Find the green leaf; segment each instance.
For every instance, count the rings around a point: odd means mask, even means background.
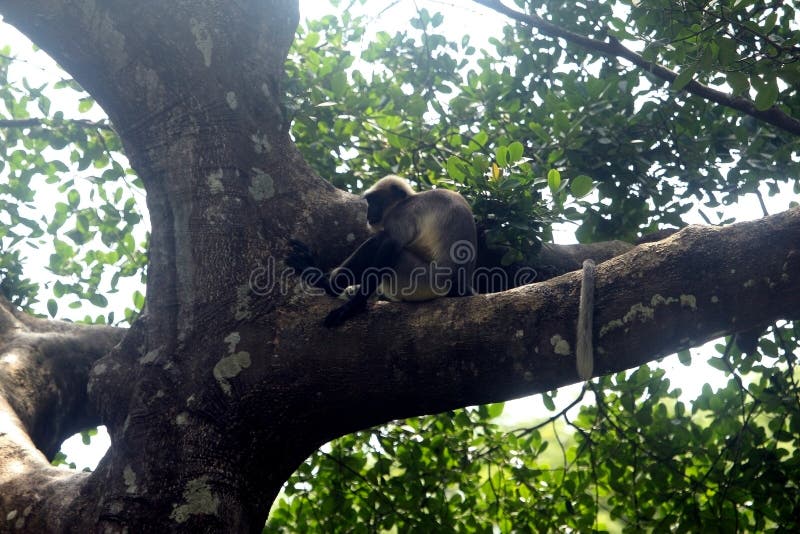
[[[560,190],[561,184],[561,176],[559,171],[555,169],[549,169],[547,176],[547,182],[551,193],[556,194]]]
[[[503,146],[498,146],[495,151],[496,160],[498,165],[501,167],[506,167],[508,164],[508,154],[509,152],[507,147]]]
[[[760,111],[764,111],[772,107],[776,103],[779,93],[777,84],[774,78],[773,78],[759,88],[755,100],[755,107]]]
[[[140,291],[136,290],[133,295],[133,302],[136,309],[141,310],[144,308],[145,302],[145,297]]]
[[[47,307],[48,313],[51,317],[55,317],[57,313],[58,309],[58,307],[57,302],[53,299],[48,299],[47,303]]]
[[[713,357],[708,359],[708,363],[710,366],[718,370],[728,372],[729,370],[729,366],[726,361],[722,358]]]
[[[508,147],[508,158],[510,163],[514,163],[518,161],[522,158],[524,150],[523,144],[518,141],[513,141]]]
[[[96,306],[101,307],[105,307],[108,305],[108,301],[106,297],[100,294],[93,294],[89,299],[90,302]]]
[[[91,97],[88,97],[80,99],[78,107],[78,111],[81,113],[86,113],[94,106],[94,101]]]
[[[726,80],[733,90],[734,95],[740,95],[746,93],[750,86],[748,77],[745,73],[738,71],[732,71],[727,73],[726,74]]]
[[[570,190],[573,196],[577,198],[582,198],[591,192],[593,188],[593,182],[590,176],[584,175],[578,175],[570,181]]]
[[[693,77],[696,72],[697,68],[697,64],[691,65],[693,66],[683,68],[677,76],[673,81],[671,85],[671,90],[679,91],[683,89],[688,83],[692,81]]]
[[[499,403],[494,403],[487,405],[488,417],[493,419],[500,416],[503,412],[506,403],[501,402]]]
[[[454,180],[459,183],[463,182],[466,177],[466,174],[463,169],[464,164],[462,160],[457,156],[450,156],[447,161],[446,165],[446,169],[449,176]]]

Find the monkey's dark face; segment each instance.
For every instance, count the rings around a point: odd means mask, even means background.
[[[382,220],[385,207],[385,203],[371,194],[366,198],[368,203],[367,216],[367,220],[370,225],[378,224]]]
[[[376,190],[365,195],[368,204],[367,215],[367,220],[370,227],[375,227],[380,224],[383,219],[386,212],[407,196],[406,192],[399,188],[393,186],[387,189]]]

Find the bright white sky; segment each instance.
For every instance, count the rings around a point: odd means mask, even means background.
[[[444,23],[438,30],[454,39],[459,39],[465,34],[471,35],[472,44],[478,47],[485,47],[489,37],[500,36],[505,19],[492,11],[465,1],[405,0],[392,7],[395,2],[371,0],[368,4],[372,15],[371,30],[392,32],[409,27],[408,23],[417,9],[427,8],[432,14],[440,10],[445,16]],[[666,358],[661,365],[666,368],[673,385],[682,388],[687,398],[694,398],[707,381],[716,389],[727,381],[726,375],[706,366],[705,359],[715,353],[712,348],[692,349],[693,362],[690,368],[682,366],[675,357]],[[13,55],[25,60],[12,74],[18,77],[24,76],[32,81],[49,79],[55,72],[52,61],[42,52],[33,52],[29,41],[12,28],[0,22],[0,46],[11,44]],[[89,447],[83,446],[78,435],[65,442],[62,450],[80,469],[84,467],[94,468],[109,444],[107,432],[101,431]],[[509,424],[521,424],[549,416],[538,395],[508,403],[502,421]],[[751,195],[742,199],[738,205],[721,208],[721,219],[734,215],[739,221],[760,218],[761,212],[756,196]],[[334,11],[327,2],[316,0],[300,0],[302,19],[315,18]],[[797,200],[788,187],[778,197],[769,197],[765,187],[761,190],[771,214],[788,209],[790,200]],[[49,275],[43,264],[36,264],[36,258],[46,257],[46,254],[32,254],[27,276],[37,281],[46,280]],[[119,318],[125,306],[130,305],[132,292],[136,287],[132,284],[115,299],[109,299]],[[577,396],[581,386],[575,385],[559,389],[557,404],[564,407]],[[555,238],[562,243],[575,242],[572,228],[562,227]],[[77,106],[75,102],[53,103],[72,115]],[[687,216],[687,222],[702,224],[704,220],[694,211]],[[84,307],[76,317],[82,317],[86,311]],[[0,181],[6,178],[0,174]],[[45,313],[43,302],[41,312]]]

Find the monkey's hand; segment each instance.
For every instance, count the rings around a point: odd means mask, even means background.
[[[318,267],[318,263],[314,255],[304,242],[293,239],[289,241],[292,249],[286,259],[286,264],[294,270],[306,284],[324,290],[327,294],[335,297],[338,294],[332,289],[327,275]]]
[[[286,260],[286,264],[296,272],[307,285],[324,290],[327,295],[334,296],[338,296],[338,293],[331,287],[328,276],[319,268],[315,257],[308,246],[300,241],[292,239],[289,242],[292,248]]]
[[[361,298],[357,295],[346,302],[346,303],[330,312],[325,319],[323,323],[325,327],[334,328],[340,325],[353,316],[365,310],[367,301],[366,298]]]

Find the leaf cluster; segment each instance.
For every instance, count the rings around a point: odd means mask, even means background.
[[[46,311],[53,317],[59,314],[59,304],[68,301],[67,307],[75,311],[89,302],[95,310],[108,307],[107,294],[117,293],[120,279],[136,277],[143,283],[146,260],[142,239],[146,239],[139,202],[144,197],[141,185],[128,166],[118,138],[102,114],[95,120],[87,118],[95,103],[72,79],[33,84],[25,74],[18,74],[12,69],[25,67],[6,46],[0,55],[0,177],[0,248],[2,255],[0,262],[1,286],[6,297],[27,310],[38,309],[39,288],[21,275],[27,255],[36,255],[39,264],[45,256],[49,260],[44,266],[53,282],[48,283],[52,296],[46,300]],[[111,310],[107,315],[84,316],[84,322],[113,323],[120,321]],[[125,310],[125,320],[131,321],[142,303],[138,298],[134,306]],[[77,110],[62,109],[65,102],[77,102]]]

